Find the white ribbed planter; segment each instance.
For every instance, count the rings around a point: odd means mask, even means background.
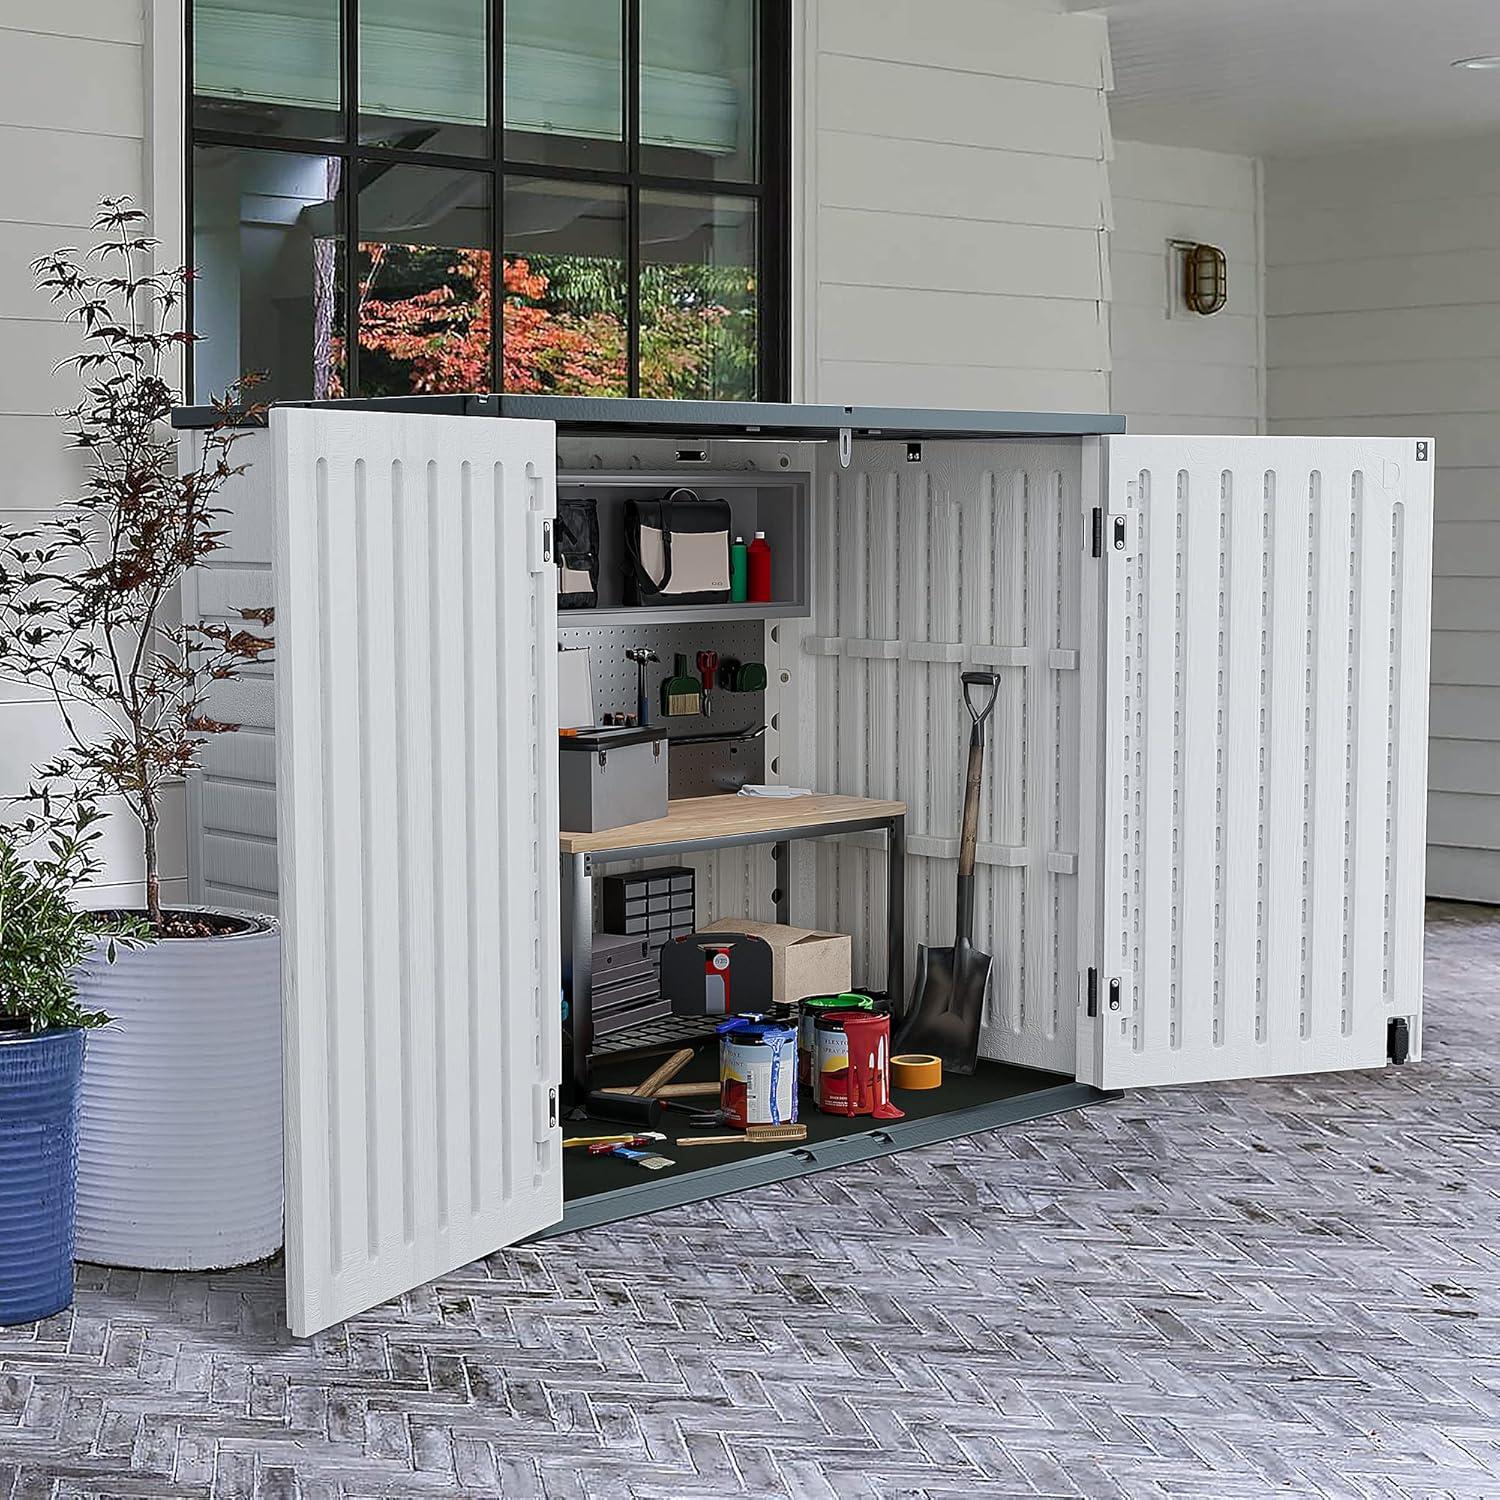
[[[79,1139],[76,1256],[80,1261],[153,1269],[216,1269],[244,1264],[273,1254],[283,1242],[280,933],[261,918],[253,931],[209,938],[167,939],[136,950],[119,949],[112,965],[101,950],[79,967],[79,1001],[114,1018],[112,1024],[90,1033],[85,1065]]]

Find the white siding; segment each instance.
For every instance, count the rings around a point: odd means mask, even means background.
[[[83,243],[101,197],[126,195],[144,200],[143,153],[146,107],[143,7],[117,0],[8,0],[0,17],[0,350],[0,515],[46,510],[74,492],[84,466],[68,449],[54,411],[76,399],[76,381],[53,367],[76,348],[75,334],[33,288],[29,263],[60,245]],[[57,711],[13,684],[0,682],[0,797],[24,790],[32,765],[60,747]],[[90,895],[99,904],[136,899],[141,863],[136,825],[127,815],[111,820],[105,842],[105,883]],[[183,801],[180,787],[169,799],[162,839],[164,879],[169,900],[185,895]]]
[[[798,399],[832,402],[1103,411],[1108,397],[1108,283],[1103,236],[1109,217],[1106,29],[1101,17],[1061,14],[1058,6],[1007,0],[808,0],[798,53],[799,173],[794,195]]]
[[[1268,416],[1271,432],[1385,433],[1436,438],[1436,459],[1428,887],[1430,894],[1500,902],[1500,667],[1500,240],[1500,137],[1481,140],[1339,153],[1266,164]]]
[[[1111,297],[1111,410],[1127,417],[1131,432],[1253,434],[1263,430],[1264,403],[1257,165],[1252,158],[1118,140],[1111,175],[1115,227],[1110,238]],[[1168,242],[1176,238],[1218,244],[1228,255],[1229,302],[1222,312],[1205,318],[1186,309],[1169,266]]]

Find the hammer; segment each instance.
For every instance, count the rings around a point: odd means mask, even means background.
[[[649,701],[646,686],[646,665],[650,662],[658,662],[660,658],[655,651],[647,648],[626,649],[626,658],[636,663],[638,670],[638,724],[642,727],[647,726]]]

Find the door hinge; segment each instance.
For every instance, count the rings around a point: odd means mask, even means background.
[[[559,1092],[556,1086],[538,1083],[535,1087],[535,1139],[544,1144],[559,1127]]]
[[[528,532],[529,568],[532,573],[541,573],[553,560],[553,519],[531,511],[528,516]]]
[[[1091,557],[1098,558],[1102,556],[1103,544],[1103,507],[1095,506],[1092,511],[1091,540]]]
[[[1096,968],[1091,967],[1087,970],[1086,979],[1086,1015],[1092,1018],[1098,1015],[1098,972]]]

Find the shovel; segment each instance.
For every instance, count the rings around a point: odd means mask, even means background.
[[[965,706],[972,718],[958,866],[955,941],[951,947],[920,946],[911,1003],[892,1051],[927,1053],[940,1057],[945,1074],[970,1075],[975,1071],[984,1001],[992,964],[991,956],[975,949],[971,944],[974,910],[974,877],[986,723],[994,708],[998,692],[998,678],[993,672],[965,672],[962,677]],[[971,687],[989,687],[989,696],[981,711],[971,697]]]

